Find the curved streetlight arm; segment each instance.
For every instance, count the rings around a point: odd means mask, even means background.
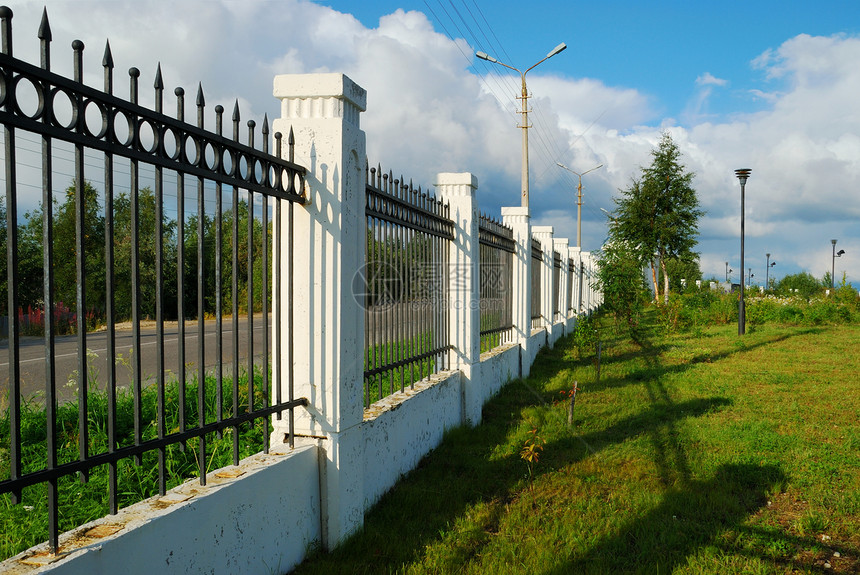
[[[523,77],[529,71],[548,59],[566,49],[567,45],[565,43],[561,43],[551,51],[545,57],[522,73]]]
[[[500,65],[515,71],[520,74],[524,75],[520,70],[504,63],[493,57],[484,52],[479,51],[475,54],[477,58],[496,64]]]

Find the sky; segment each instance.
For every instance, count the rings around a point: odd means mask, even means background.
[[[726,261],[739,282],[740,226],[740,187],[733,170],[751,168],[745,195],[745,267],[752,270],[752,284],[763,283],[768,252],[771,278],[806,271],[819,278],[831,269],[834,238],[845,254],[835,260],[836,277],[860,286],[860,4],[853,1],[748,0],[744,2],[626,1],[393,0],[221,0],[49,1],[12,3],[15,55],[38,65],[37,29],[45,5],[53,32],[53,69],[71,75],[71,41],[85,41],[84,82],[100,88],[104,42],[108,38],[117,69],[116,86],[128,86],[120,72],[134,66],[141,70],[141,86],[151,86],[159,62],[167,86],[182,86],[193,94],[201,82],[208,106],[238,102],[244,118],[276,117],[280,108],[271,90],[277,74],[342,72],[369,92],[360,124],[367,135],[368,162],[430,188],[438,172],[470,172],[477,176],[480,211],[498,219],[501,207],[520,205],[521,131],[518,127],[520,76],[473,56],[481,50],[516,68],[528,69],[562,41],[569,47],[529,72],[530,201],[533,225],[554,225],[555,237],[577,238],[576,178],[556,165],[560,162],[578,173],[603,165],[583,177],[582,248],[596,251],[607,237],[606,211],[647,165],[663,131],[669,133],[679,148],[705,213],[699,224],[700,265],[705,278],[725,279]],[[151,102],[151,94],[142,90],[141,102]]]

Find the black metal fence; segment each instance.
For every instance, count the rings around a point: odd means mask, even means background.
[[[481,351],[486,351],[508,341],[513,327],[513,304],[512,293],[513,269],[513,256],[516,247],[512,229],[482,214],[479,220],[480,290],[480,327]]]
[[[366,202],[367,234],[366,266],[359,276],[364,284],[357,289],[364,291],[365,314],[364,401],[365,407],[430,375],[447,368],[449,346],[448,331],[448,287],[449,273],[457,273],[449,268],[449,243],[454,237],[454,226],[449,217],[448,205],[402,179],[395,179],[391,173],[383,174],[380,168],[371,168],[367,174]]]
[[[8,406],[1,415],[9,469],[0,464],[0,492],[17,504],[30,489],[47,487],[48,542],[55,552],[58,542],[58,485],[77,473],[81,481],[106,474],[109,514],[118,511],[118,469],[157,468],[157,492],[167,492],[169,453],[190,451],[202,485],[214,456],[212,443],[232,434],[232,463],[237,464],[246,446],[239,436],[255,435],[268,451],[269,418],[287,416],[292,425],[292,409],[307,402],[292,396],[292,372],[268,363],[273,345],[283,349],[291,329],[291,311],[283,323],[279,318],[292,306],[273,298],[272,275],[288,284],[279,293],[292,293],[292,271],[272,260],[272,235],[280,238],[279,250],[293,250],[292,205],[302,201],[305,169],[291,161],[281,160],[281,134],[275,134],[275,153],[270,155],[268,119],[262,125],[262,151],[255,148],[256,123],[249,121],[242,139],[238,104],[232,112],[232,136],[224,135],[223,107],[214,107],[215,132],[204,129],[205,103],[202,87],[196,92],[196,123],[185,122],[185,96],[182,88],[175,89],[175,117],[164,113],[164,87],[160,66],[154,78],[154,111],[138,105],[140,71],[130,68],[128,101],[114,95],[114,65],[108,43],[103,56],[104,87],[100,90],[84,84],[84,44],[73,42],[73,79],[51,72],[51,33],[46,14],[39,31],[41,58],[39,67],[13,57],[11,9],[1,7],[0,120],[3,125],[4,228],[0,235],[6,255],[2,275],[7,296],[2,315],[8,315],[8,381],[1,382]],[[27,300],[42,308],[39,338],[22,349],[21,323],[15,319]],[[74,311],[73,336],[59,337],[54,312],[62,306]],[[25,351],[30,364],[44,367],[36,382],[22,370]],[[67,374],[59,361],[65,354],[76,357],[74,369]],[[272,373],[287,391],[270,390]],[[275,311],[273,327],[270,318],[270,305],[286,306]],[[23,215],[20,205],[39,206]],[[39,189],[41,204],[29,197]]]
[[[553,322],[557,321],[561,318],[560,299],[561,260],[561,256],[557,251],[553,251],[553,268],[552,279],[553,283],[552,288],[553,316]]]
[[[574,260],[569,257],[567,262],[568,268],[567,296],[568,308],[568,314],[569,316],[571,311],[575,311],[576,306],[574,300],[574,296],[573,285],[576,280],[576,266]]]
[[[531,271],[531,287],[532,291],[531,302],[531,308],[532,330],[543,326],[541,310],[542,300],[541,288],[542,284],[543,254],[541,242],[533,237],[531,243],[531,256],[532,260]]]

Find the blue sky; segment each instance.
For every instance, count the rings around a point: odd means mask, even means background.
[[[437,172],[470,171],[478,177],[481,210],[496,217],[501,206],[519,204],[520,137],[515,96],[520,79],[473,57],[481,49],[516,67],[529,67],[562,40],[569,48],[528,73],[534,129],[530,130],[531,193],[534,224],[555,226],[557,236],[576,238],[575,180],[554,164],[559,161],[578,171],[605,164],[584,178],[583,248],[596,250],[606,236],[606,220],[599,208],[612,209],[617,190],[628,186],[666,129],[680,147],[706,213],[700,225],[701,266],[706,277],[724,277],[726,261],[738,269],[740,204],[735,168],[752,167],[746,201],[746,259],[758,282],[764,274],[765,252],[779,263],[771,271],[776,277],[805,270],[820,278],[831,267],[831,238],[847,253],[836,261],[837,274],[860,286],[860,68],[860,6],[855,2],[531,2],[472,0],[334,1],[325,0],[161,1],[51,0],[9,4],[14,12],[16,54],[38,63],[34,37],[43,5],[47,5],[55,40],[54,65],[69,72],[71,57],[63,53],[75,37],[85,41],[86,82],[100,87],[99,69],[105,38],[110,38],[118,70],[138,66],[145,86],[161,61],[166,83],[193,89],[201,81],[210,104],[239,102],[246,117],[277,116],[279,103],[272,97],[272,76],[285,73],[344,72],[368,91],[368,108],[360,120],[367,135],[369,160],[430,186]]]

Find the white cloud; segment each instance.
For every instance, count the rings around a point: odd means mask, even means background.
[[[860,111],[855,102],[860,89],[860,37],[799,35],[760,55],[752,63],[765,78],[746,93],[769,105],[763,112],[727,117],[707,115],[707,97],[729,81],[703,72],[689,110],[674,110],[683,123],[669,118],[650,126],[657,104],[634,88],[609,86],[596,79],[541,74],[539,69],[528,75],[535,128],[531,132],[532,205],[536,221],[555,224],[558,234],[576,237],[572,179],[554,165],[558,160],[577,170],[603,163],[604,168],[584,177],[583,245],[595,245],[605,237],[605,220],[598,207],[612,209],[612,198],[648,162],[661,130],[669,129],[680,146],[708,214],[702,222],[700,250],[709,275],[723,275],[722,263],[738,254],[739,187],[732,171],[740,166],[753,168],[746,195],[748,253],[778,253],[782,273],[805,268],[819,276],[827,262],[830,236],[837,237],[848,253],[842,262],[854,282],[860,282],[860,243]],[[127,95],[127,68],[141,68],[142,101],[151,100],[152,77],[160,60],[169,89],[181,84],[192,94],[201,80],[210,110],[217,102],[229,108],[239,98],[244,118],[278,114],[278,104],[271,94],[274,74],[340,71],[368,90],[368,110],[362,115],[370,160],[427,186],[438,171],[471,171],[479,177],[481,208],[495,215],[499,205],[517,205],[519,200],[520,140],[517,94],[519,79],[494,75],[484,79],[474,74],[471,48],[462,40],[452,41],[434,28],[423,13],[399,10],[380,19],[378,27],[366,28],[355,17],[303,0],[228,2],[73,2],[47,1],[54,37],[53,62],[65,74],[71,74],[70,40],[80,36],[86,43],[86,83],[101,87],[101,57],[105,38],[110,38],[116,64],[116,93]],[[38,63],[37,31],[42,2],[26,2],[15,9],[15,54]]]
[[[717,78],[708,72],[696,78],[696,85],[701,86],[726,86],[729,82],[726,80]]]

